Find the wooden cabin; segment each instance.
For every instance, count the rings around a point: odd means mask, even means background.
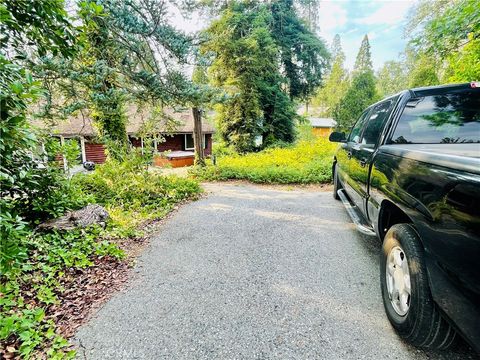
[[[155,151],[153,165],[160,166],[169,166],[176,167],[193,165],[194,159],[193,126],[193,117],[191,109],[176,110],[166,109],[163,115],[154,120],[145,112],[139,112],[132,109],[127,113],[128,121],[126,128],[128,139],[131,146],[144,149],[146,151]],[[79,163],[89,161],[100,164],[106,161],[105,145],[99,140],[98,132],[90,118],[78,115],[59,122],[50,129],[52,136],[58,137],[62,143],[66,139],[74,139],[78,141],[81,152]],[[203,138],[205,155],[210,155],[212,150],[212,136],[214,132],[214,128],[210,122],[203,120],[202,125]]]

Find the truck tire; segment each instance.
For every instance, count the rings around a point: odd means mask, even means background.
[[[340,200],[340,198],[338,195],[338,190],[342,189],[341,183],[339,181],[337,173],[337,167],[335,162],[332,168],[333,184],[333,196],[335,200]]]
[[[416,346],[427,349],[445,350],[455,343],[456,333],[447,321],[443,319],[432,297],[428,282],[427,274],[424,257],[424,250],[419,237],[412,225],[408,224],[396,224],[390,228],[384,238],[380,262],[381,286],[383,301],[387,317],[399,335],[408,342]]]

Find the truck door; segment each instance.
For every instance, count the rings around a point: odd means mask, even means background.
[[[376,105],[370,113],[365,125],[360,140],[351,149],[351,159],[349,163],[349,171],[351,192],[350,197],[357,207],[367,216],[368,186],[370,167],[374,153],[378,147],[381,134],[398,98],[398,97],[388,99]]]
[[[342,145],[337,153],[337,167],[338,175],[348,195],[351,196],[352,190],[350,187],[351,180],[350,177],[350,163],[352,160],[352,148],[357,145],[361,138],[362,131],[368,118],[368,115],[371,109],[369,108],[363,112],[353,127],[347,139],[346,143],[342,144]]]

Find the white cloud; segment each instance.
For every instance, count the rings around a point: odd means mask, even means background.
[[[385,24],[392,25],[397,24],[405,19],[405,17],[409,9],[413,4],[415,0],[404,0],[400,1],[385,1],[380,4],[377,10],[374,11],[371,15],[355,20],[356,23],[361,24],[370,25]]]
[[[320,3],[319,16],[320,33],[327,41],[331,41],[337,30],[346,24],[348,19],[346,9],[342,5],[347,4],[343,2],[327,1],[323,1]]]
[[[360,29],[356,28],[353,28],[343,33],[344,35],[348,35],[352,33],[356,32]]]

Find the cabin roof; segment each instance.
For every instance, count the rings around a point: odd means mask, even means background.
[[[180,134],[193,133],[194,123],[191,109],[187,109],[175,110],[171,108],[164,109],[162,114],[157,115],[153,118],[151,112],[130,107],[127,113],[127,122],[126,126],[127,134],[133,136],[145,133]],[[48,128],[53,135],[70,136],[97,136],[98,132],[90,116],[87,113],[79,112],[78,113],[65,119],[59,120],[52,124],[47,125],[42,121],[36,120],[32,121],[33,125],[42,128]],[[213,133],[216,131],[210,121],[202,118],[202,133]]]
[[[326,118],[310,117],[309,119],[312,127],[317,128],[332,128],[336,126],[336,121],[331,118]]]

